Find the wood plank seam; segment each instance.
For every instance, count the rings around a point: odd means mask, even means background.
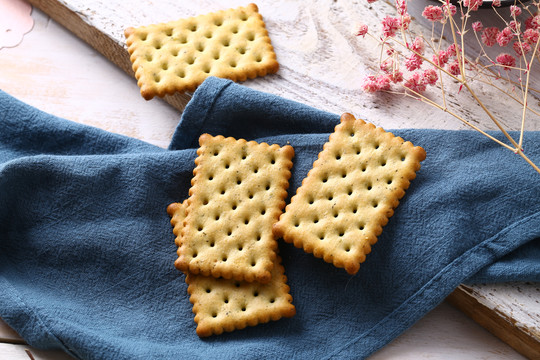
[[[135,80],[135,78],[128,52],[124,43],[120,43],[94,27],[82,20],[78,14],[67,7],[56,1],[38,0],[29,0],[27,1],[44,12],[57,22],[88,44],[124,71]],[[163,99],[179,111],[183,111],[186,105],[191,98],[191,94],[186,93],[182,94],[166,95]]]

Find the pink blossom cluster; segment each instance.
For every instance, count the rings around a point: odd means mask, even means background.
[[[422,11],[422,16],[431,21],[434,22],[442,21],[444,17],[443,9],[439,6],[430,5],[426,7],[425,7],[423,13]]]
[[[423,58],[420,55],[413,53],[405,60],[405,66],[407,70],[412,71],[416,70],[420,68],[423,62]]]
[[[484,0],[463,0],[463,4],[464,6],[469,8],[470,11],[476,11],[482,5],[483,1]]]
[[[456,44],[452,44],[445,50],[440,50],[432,56],[432,61],[437,67],[442,68],[446,66],[446,70],[451,74],[455,76],[459,75],[461,73],[460,66],[457,55],[462,50]]]
[[[513,4],[510,8],[510,14],[514,20],[509,21],[506,27],[500,30],[495,27],[488,27],[484,28],[483,24],[479,20],[471,25],[474,31],[481,34],[481,40],[484,45],[490,47],[497,44],[501,47],[507,47],[510,43],[517,57],[522,57],[530,53],[533,48],[538,42],[540,38],[540,15],[531,15],[525,22],[525,31],[521,32],[521,23],[515,19],[522,14],[522,8]],[[509,70],[516,65],[516,57],[504,51],[495,58],[496,63],[502,66],[504,70]],[[500,4],[494,2],[494,6],[500,6]]]
[[[513,20],[508,23],[508,28],[515,32],[519,32],[521,27],[521,23],[518,22],[514,20]]]
[[[423,74],[423,82],[428,85],[434,85],[437,83],[438,77],[436,70],[431,68],[426,70],[425,70]]]
[[[423,63],[423,59],[422,55],[425,51],[425,47],[424,40],[420,37],[416,37],[412,44],[408,45],[412,52],[409,56],[405,61],[405,66],[409,71],[413,71],[419,69]]]
[[[540,36],[540,15],[535,15],[528,18],[525,22],[525,31],[521,32],[521,24],[515,20],[510,21],[506,27],[500,30],[496,27],[484,27],[480,21],[475,22],[471,25],[474,32],[481,33],[480,37],[483,44],[489,48],[497,44],[501,47],[505,47],[511,44],[514,51],[519,58],[529,53],[539,40]],[[507,70],[512,67],[510,58],[508,58],[513,56],[507,53],[501,53],[501,61],[496,62],[500,64]],[[510,10],[511,14],[514,18],[522,14],[522,10],[519,6],[511,5]],[[515,65],[516,59],[513,59]]]
[[[448,3],[443,5],[444,12],[446,17],[453,16],[457,13],[457,7],[454,5],[450,3]]]
[[[453,44],[452,44],[447,48],[446,53],[447,53],[449,57],[456,57],[457,55],[457,54],[460,50],[459,45],[458,47],[455,43]]]
[[[516,17],[521,15],[522,11],[523,10],[519,7],[515,5],[512,5],[511,4],[510,9],[511,16]]]
[[[393,37],[401,27],[401,23],[400,19],[396,17],[386,16],[382,21],[383,31],[383,35],[385,38],[389,37]]]
[[[519,57],[523,56],[529,53],[531,50],[532,49],[529,43],[516,41],[516,42],[513,43],[513,48],[516,53]]]
[[[481,32],[483,29],[484,28],[482,23],[481,21],[477,21],[473,23],[472,26],[473,31],[477,32]]]
[[[407,14],[407,0],[396,0],[395,2],[395,6],[397,11],[399,15],[403,16]]]
[[[496,57],[496,62],[503,66],[505,70],[510,70],[510,68],[515,66],[516,62],[516,59],[511,55],[506,53],[502,53]]]
[[[481,37],[482,42],[487,46],[490,47],[496,44],[497,42],[497,38],[499,31],[500,30],[496,27],[487,27],[483,29]]]
[[[365,78],[362,87],[365,92],[372,93],[385,90],[389,90],[391,81],[389,76],[385,75],[373,76],[375,75],[370,75]]]
[[[455,76],[459,75],[461,73],[460,66],[460,65],[457,59],[455,59],[447,65],[447,71],[451,74]]]
[[[430,5],[424,8],[423,13],[422,11],[422,16],[432,22],[444,22],[446,18],[456,15],[457,10],[456,6],[448,2],[448,3],[444,4],[441,6]]]
[[[407,0],[394,0],[397,14],[393,16],[385,16],[381,22],[382,26],[382,35],[379,40],[387,46],[386,52],[389,57],[380,63],[380,73],[376,75],[371,75],[364,79],[362,86],[365,92],[391,91],[392,84],[400,83],[406,88],[416,93],[421,93],[438,82],[440,70],[453,76],[460,76],[463,67],[469,64],[466,59],[460,56],[462,50],[455,43],[446,48],[440,48],[430,55],[425,54],[427,47],[422,37],[417,37],[410,43],[406,41],[404,45],[409,50],[408,54],[395,51],[386,39],[396,36],[399,32],[408,30],[411,18],[407,11]],[[484,46],[491,47],[497,45],[502,48],[510,45],[515,55],[505,52],[500,53],[494,61],[507,71],[515,67],[518,58],[530,53],[540,39],[540,13],[532,15],[524,23],[526,31],[521,31],[521,23],[516,20],[523,13],[523,9],[517,5],[511,5],[510,10],[511,18],[502,29],[491,26],[486,27],[481,21],[475,21],[470,26]],[[457,7],[446,0],[439,5],[429,5],[424,8],[422,16],[433,23],[437,22],[444,23],[457,13]],[[461,17],[468,16],[462,12],[477,11],[482,5],[484,0],[459,0],[462,7]],[[357,36],[365,36],[368,32],[368,26],[360,25],[357,32]],[[498,8],[501,4],[499,0],[494,0],[491,5]],[[399,68],[406,69],[406,73],[401,72]],[[377,0],[366,0],[370,3]],[[398,58],[402,63],[398,64]]]
[[[539,41],[540,37],[540,32],[539,30],[530,28],[531,29],[527,29],[523,34],[523,39],[528,43],[531,45],[533,45],[537,43]]]
[[[537,16],[532,16],[528,18],[525,22],[525,25],[526,29],[540,29],[540,15],[535,15]]]
[[[405,80],[404,84],[403,85],[404,87],[417,93],[422,93],[426,90],[427,86],[427,84],[424,80],[423,74],[419,73],[420,72],[416,72],[412,74],[412,76]]]
[[[401,28],[404,30],[408,30],[410,24],[412,19],[411,20],[411,16],[408,14],[406,14],[402,16],[400,20]]]
[[[438,80],[437,72],[433,69],[426,69],[426,70],[413,72],[410,77],[404,79],[403,72],[395,71],[391,73],[385,73],[377,75],[371,75],[365,78],[362,87],[365,92],[373,93],[383,91],[390,91],[392,83],[403,83],[403,86],[415,92],[420,93],[424,92],[428,85],[435,85]]]
[[[410,49],[414,52],[419,54],[423,54],[425,50],[425,46],[423,38],[419,37],[416,37],[410,47]]]
[[[514,36],[514,34],[511,28],[510,27],[506,27],[501,31],[498,32],[496,39],[499,46],[504,47],[508,45],[510,43]]]
[[[365,36],[368,32],[368,26],[364,24],[361,24],[359,27],[357,32],[356,35],[359,36],[365,37]]]
[[[441,50],[434,54],[432,59],[433,63],[437,66],[442,67],[448,62],[449,58],[447,51],[443,50]]]

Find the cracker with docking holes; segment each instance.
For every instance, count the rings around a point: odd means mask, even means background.
[[[190,301],[193,305],[194,319],[197,324],[196,332],[201,337],[220,334],[224,331],[231,331],[259,324],[277,320],[283,317],[291,317],[295,315],[296,310],[293,304],[283,267],[280,259],[277,255],[272,272],[272,280],[267,284],[241,282],[236,280],[218,279],[201,275],[186,274],[186,279]],[[182,203],[173,203],[166,209],[170,216],[174,234],[178,236],[186,216],[186,200]]]
[[[245,7],[241,7],[174,21],[135,28],[131,27],[125,30],[126,42],[132,65],[142,96],[148,100],[156,96],[162,97],[177,92],[194,91],[209,75],[239,81],[277,72],[279,67],[265,24],[254,3]]]
[[[420,168],[420,162],[426,158],[424,149],[359,119],[355,119],[351,114],[344,114],[311,169],[273,229],[275,235],[315,256],[346,270],[350,274],[356,273],[387,223],[416,173]]]
[[[284,208],[294,151],[290,145],[282,146],[256,142],[203,134],[199,139],[198,155],[188,199],[187,214],[181,233],[178,252],[179,256],[175,263],[177,269],[195,274],[264,283],[270,282],[277,244],[272,233],[272,226],[278,219]]]

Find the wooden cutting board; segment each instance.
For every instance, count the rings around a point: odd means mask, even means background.
[[[377,101],[360,91],[361,79],[378,63],[379,51],[353,35],[360,20],[371,27],[377,26],[383,16],[391,11],[387,3],[377,2],[380,11],[373,11],[367,1],[356,3],[346,1],[324,0],[310,2],[298,1],[261,1],[257,3],[266,21],[281,67],[278,74],[247,81],[245,85],[255,89],[265,91],[335,113],[348,111],[385,128],[426,128],[463,129],[463,125],[440,111],[427,106],[422,109],[423,116],[418,118],[418,106],[408,99],[389,96]],[[245,5],[245,1],[218,1],[204,0],[191,2],[141,0],[135,3],[118,0],[27,0],[96,49],[132,77],[133,73],[124,42],[123,30],[127,27],[151,24],[227,8]],[[453,304],[501,339],[529,358],[540,358],[540,284],[521,283],[511,284],[460,286],[448,299]],[[514,121],[517,106],[486,88],[484,96],[499,99],[490,110],[503,121],[503,125],[512,130],[519,129],[519,121]],[[494,125],[485,117],[481,109],[467,98],[450,93],[447,101],[462,104],[471,119],[483,129],[495,129]],[[190,98],[190,94],[167,96],[165,100],[181,112]],[[528,130],[540,130],[540,122],[528,126]],[[413,3],[420,9],[427,4],[422,0]]]

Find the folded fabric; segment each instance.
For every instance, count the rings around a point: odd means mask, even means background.
[[[354,277],[280,240],[279,246],[297,312],[296,316],[201,340],[197,336],[183,274],[174,268],[176,249],[166,206],[187,198],[199,135],[206,133],[294,146],[295,154],[289,196],[294,194],[340,117],[226,81],[210,78],[198,89],[185,110],[168,150],[144,142],[50,116],[0,92],[0,316],[34,347],[59,348],[80,359],[276,358],[364,358],[387,344],[441,302],[459,284],[466,281],[540,281],[540,176],[518,157],[475,132],[408,129],[392,133],[425,148],[428,157],[359,272]],[[540,133],[530,132],[525,134],[526,154],[540,162]]]

